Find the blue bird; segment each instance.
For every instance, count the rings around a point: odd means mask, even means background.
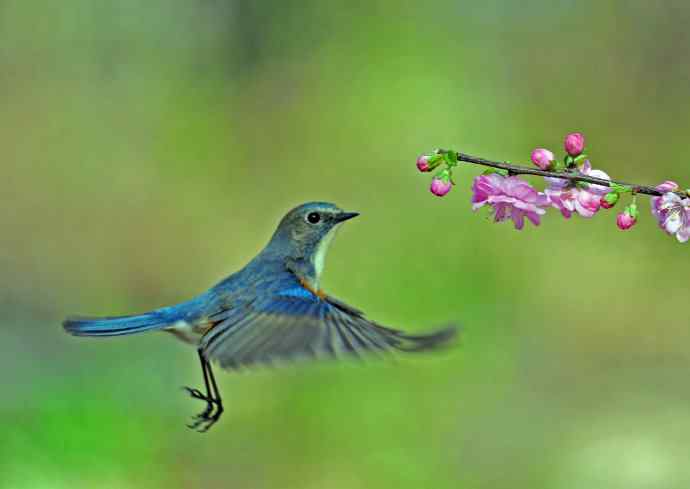
[[[267,364],[299,358],[354,356],[369,352],[414,351],[428,350],[446,343],[455,335],[455,327],[450,327],[424,335],[413,335],[379,325],[365,318],[362,312],[324,293],[319,286],[326,254],[340,224],[359,215],[354,212],[346,212],[331,203],[311,202],[294,208],[282,219],[267,246],[243,268],[200,295],[186,302],[138,315],[96,318],[76,317],[66,319],[63,324],[66,331],[77,336],[120,336],[155,330],[165,331],[196,347],[203,374],[205,393],[185,386],[191,396],[207,403],[189,427],[204,432],[217,422],[223,412],[221,396],[212,371],[212,361],[224,369],[237,369],[257,364]]]

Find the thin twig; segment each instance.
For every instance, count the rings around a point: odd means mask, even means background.
[[[561,172],[541,170],[537,168],[516,165],[506,162],[498,162],[462,153],[457,153],[457,157],[458,161],[490,167],[505,170],[511,175],[533,175],[565,179],[574,182],[584,182],[609,187],[613,184],[629,187],[636,193],[662,197],[663,193],[651,186],[643,185],[631,184],[615,180],[608,180],[584,175],[580,173],[572,172]],[[683,198],[688,197],[688,193],[684,191],[675,191],[676,194]],[[445,154],[450,150],[439,149],[436,153]]]

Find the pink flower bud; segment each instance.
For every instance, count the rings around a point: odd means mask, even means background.
[[[636,222],[636,218],[629,213],[626,208],[626,211],[618,214],[617,218],[616,223],[619,229],[624,230],[630,229]]]
[[[423,154],[418,157],[416,163],[417,167],[420,172],[427,172],[431,170],[430,159],[429,155]]]
[[[571,133],[566,136],[564,143],[564,146],[567,153],[571,156],[575,157],[579,155],[583,152],[585,144],[584,136],[580,133]]]
[[[433,194],[440,197],[444,196],[451,190],[452,186],[451,182],[447,179],[437,177],[433,177],[431,185],[430,190]]]
[[[616,192],[610,192],[601,197],[600,202],[601,207],[605,209],[609,209],[615,206],[615,205],[619,199],[619,194]]]
[[[601,208],[608,209],[609,209],[613,208],[615,204],[612,204],[608,202],[605,198],[601,198],[600,203]]]
[[[534,164],[542,170],[548,170],[554,160],[554,154],[550,151],[546,149],[542,148],[536,148],[531,154],[531,159]]]

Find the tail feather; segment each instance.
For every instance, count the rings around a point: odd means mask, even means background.
[[[69,333],[76,336],[112,336],[127,335],[152,330],[160,329],[165,327],[171,323],[170,318],[158,312],[145,313],[145,314],[129,316],[109,317],[71,317],[66,319],[63,323],[64,329]]]

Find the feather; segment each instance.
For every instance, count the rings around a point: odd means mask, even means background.
[[[206,358],[216,362],[223,368],[234,369],[259,364],[270,364],[276,361],[318,357],[357,357],[370,353],[386,353],[396,351],[421,351],[435,348],[450,341],[455,334],[456,329],[451,327],[423,335],[409,335],[398,330],[385,327],[366,319],[362,312],[326,295],[323,299],[297,283],[262,298],[257,298],[244,306],[219,314],[223,319],[202,338],[200,346]]]

